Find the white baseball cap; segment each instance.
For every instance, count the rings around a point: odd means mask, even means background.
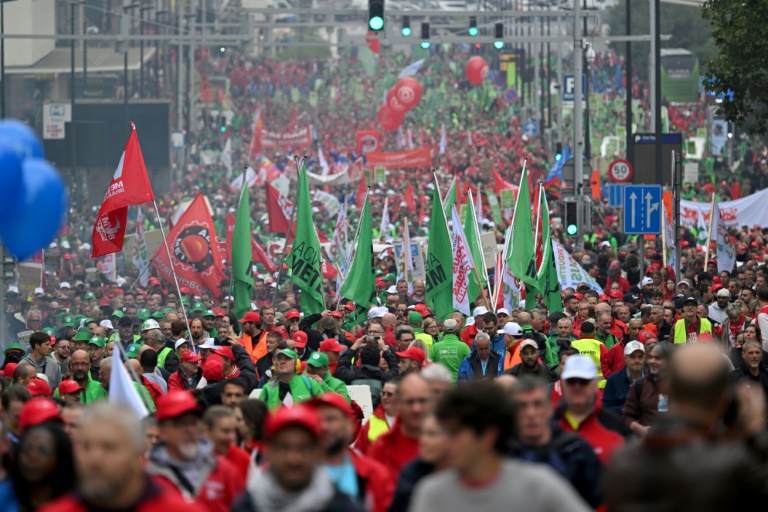
[[[652,278],[648,277],[646,277],[642,280],[641,285],[641,286],[652,285],[653,283],[653,282]]]
[[[497,316],[503,314],[510,316],[509,311],[505,308],[499,308],[496,312]]]
[[[119,277],[116,279],[116,283],[118,287],[119,287],[123,286],[126,282],[125,278]]]
[[[217,347],[213,338],[207,338],[204,342],[204,343],[198,346],[199,349],[214,349]]]
[[[44,295],[45,293],[43,289],[44,288],[39,287],[37,288],[35,288],[33,294],[36,295]]]
[[[504,325],[503,330],[504,334],[506,334],[517,337],[522,336],[522,331],[521,327],[518,323],[514,322],[508,322]]]
[[[645,348],[643,344],[638,341],[631,341],[627,343],[624,349],[624,356],[629,355],[639,350],[645,354]]]
[[[185,344],[189,344],[189,340],[183,338],[175,341],[175,349],[178,349],[181,345]]]
[[[104,319],[106,320],[102,320],[99,324],[101,328],[102,327],[112,330],[114,330],[113,324],[112,324],[111,320],[107,319]]]
[[[719,297],[730,298],[731,294],[729,290],[725,288],[720,288],[722,289],[718,290],[716,296]]]
[[[398,293],[396,288],[397,287],[393,285],[388,288],[387,287],[386,293],[389,294],[396,294]]]
[[[538,344],[533,340],[529,339],[525,339],[520,343],[520,347],[519,349],[521,353],[522,351],[525,347],[530,346],[532,347],[538,351],[539,349]]]
[[[367,315],[368,319],[382,318],[389,311],[388,308],[384,307],[374,307],[369,310]]]
[[[70,289],[71,287],[70,283],[65,281],[60,283],[60,288],[65,288]]]
[[[591,380],[596,378],[597,374],[595,363],[590,357],[580,354],[570,356],[566,359],[561,379],[563,380],[567,380],[571,378],[577,378]]]
[[[472,317],[473,316],[474,317],[485,315],[487,312],[488,314],[488,309],[486,307],[482,306],[478,306],[474,309]]]

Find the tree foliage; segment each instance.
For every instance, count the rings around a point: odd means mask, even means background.
[[[711,34],[711,24],[702,17],[701,10],[697,7],[666,3],[661,3],[661,34],[669,34],[673,37],[667,41],[662,41],[662,48],[682,48],[690,51],[699,57],[700,62],[714,56],[716,51]],[[650,11],[648,1],[630,0],[632,35],[645,35],[650,33]],[[622,35],[626,33],[625,26],[626,0],[620,0],[619,4],[607,10],[603,20],[608,24],[612,35]],[[647,80],[650,46],[650,42],[634,42],[632,46],[633,67],[638,70],[641,79]],[[626,43],[614,43],[614,49],[621,55],[625,55]]]
[[[710,81],[710,89],[720,93],[725,93],[730,89],[733,93],[733,100],[726,96],[721,106],[721,112],[728,120],[738,123],[755,133],[765,133],[768,128],[768,63],[765,57],[768,45],[768,10],[761,0],[706,0],[703,11],[704,17],[712,23],[712,33],[717,50],[716,56],[707,63],[705,72]]]

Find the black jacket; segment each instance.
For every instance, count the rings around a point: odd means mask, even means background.
[[[550,442],[543,446],[525,446],[517,437],[511,440],[508,454],[513,458],[548,465],[571,483],[574,488],[591,507],[597,507],[602,501],[602,482],[604,469],[589,443],[577,435],[565,431],[557,426],[553,426]]]
[[[524,371],[523,367],[523,363],[519,363],[514,366],[504,371],[503,373],[517,377],[521,375],[525,375],[537,377],[548,383],[556,382],[559,379],[556,373],[548,368],[545,364],[539,362],[536,374]]]
[[[324,338],[320,332],[311,327],[322,318],[322,314],[319,313],[311,315],[305,317],[300,321],[298,326],[300,330],[306,333],[308,338],[307,347],[312,349],[313,351],[317,351]]]
[[[741,365],[737,366],[731,375],[734,381],[744,382],[750,386],[760,386],[763,392],[764,399],[768,402],[768,371],[761,364],[758,376],[754,376],[750,373],[742,359]]]
[[[258,381],[256,373],[256,369],[251,360],[250,357],[242,346],[234,343],[231,347],[240,374],[239,378],[245,381],[247,387],[246,392],[246,397],[257,387]],[[217,382],[208,384],[201,391],[209,406],[221,404],[221,397],[225,384],[230,379],[224,379]]]
[[[398,363],[397,359],[391,349],[384,351],[383,356],[389,367],[389,371],[385,372],[381,370],[378,366],[364,365],[357,366],[352,364],[352,360],[358,353],[348,348],[342,353],[334,376],[347,384],[352,384],[353,381],[360,379],[369,379],[381,381],[383,383],[387,382],[398,376],[399,372]]]
[[[317,512],[364,512],[365,508],[361,505],[355,502],[349,497],[336,489],[335,493],[333,497],[326,508]],[[249,492],[246,491],[242,494],[232,503],[231,512],[257,512],[259,511]]]
[[[413,493],[417,485],[423,478],[432,474],[435,470],[434,465],[424,462],[421,458],[417,458],[403,467],[401,471],[397,482],[397,486],[391,503],[388,512],[407,512],[409,508]]]
[[[473,373],[473,380],[493,380],[498,376],[499,364],[501,357],[498,353],[491,349],[486,366],[486,374],[483,376],[482,363],[478,355],[476,350],[473,350],[469,357],[469,363]]]

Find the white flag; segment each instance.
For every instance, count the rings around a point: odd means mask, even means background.
[[[474,267],[465,233],[464,233],[458,213],[454,205],[452,211],[453,241],[452,251],[453,255],[453,307],[458,311],[468,316],[471,314],[468,290],[471,272]]]
[[[401,70],[397,78],[400,79],[414,75],[418,72],[424,63],[424,58],[410,64]]]
[[[388,208],[388,197],[386,197],[384,202],[382,214],[382,218],[380,232],[380,237],[385,239],[386,241],[389,237],[389,232],[391,223],[390,220]]]
[[[444,155],[446,151],[447,141],[446,131],[444,122],[443,124],[442,122],[441,131],[441,135],[439,149],[439,153],[440,155]]]
[[[138,268],[139,274],[139,283],[142,288],[146,287],[148,283],[149,271],[149,263],[147,245],[144,230],[144,223],[143,210],[139,206],[136,224],[136,230],[134,240],[134,253],[132,261],[134,265]]]
[[[114,253],[111,253],[104,256],[101,266],[101,271],[110,282],[115,282],[117,278],[116,269],[116,259]]]
[[[113,361],[109,387],[109,403],[117,403],[126,406],[134,410],[141,419],[148,415],[147,409],[137,389],[120,359],[120,357],[115,357]]]
[[[675,239],[672,224],[668,219],[665,205],[662,203],[662,216],[664,224],[664,232],[666,248],[666,259],[667,265],[674,269],[676,265],[675,252]]]
[[[230,137],[227,141],[219,157],[220,162],[227,168],[226,179],[230,181],[233,167],[232,158],[232,138]]]
[[[318,156],[319,162],[321,169],[321,176],[327,176],[330,171],[330,167],[320,147],[318,147]]]
[[[349,263],[348,250],[349,245],[347,236],[346,215],[346,203],[342,203],[338,213],[337,221],[331,241],[329,251],[333,264],[340,276],[345,275],[347,271]]]
[[[705,220],[703,215],[702,210],[698,210],[698,216],[696,230],[697,228],[697,247],[701,250],[708,250],[707,246],[708,234],[709,230],[708,225]]]
[[[257,182],[259,177],[256,172],[253,168],[249,166],[246,171],[246,181],[249,188],[253,187]],[[230,188],[234,191],[241,191],[243,184],[243,176],[240,172],[230,183]]]
[[[714,224],[713,229],[713,233],[716,237],[716,252],[718,272],[727,271],[732,273],[736,262],[736,252],[730,237],[727,232],[728,229],[722,216],[722,213],[716,201],[711,214],[716,216],[713,220]]]
[[[336,196],[327,192],[320,190],[314,190],[313,195],[313,200],[322,203],[324,207],[330,216],[334,216],[338,214],[340,210],[341,206],[340,202]]]
[[[553,256],[557,264],[558,280],[562,289],[571,288],[576,289],[580,283],[585,283],[592,289],[602,294],[603,290],[599,285],[566,250],[560,243],[552,239]]]

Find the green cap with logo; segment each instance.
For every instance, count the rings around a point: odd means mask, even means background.
[[[138,355],[139,349],[141,345],[136,343],[130,343],[132,344],[128,344],[125,350],[128,357],[129,358],[134,359],[139,356]]]
[[[167,307],[169,308],[165,308],[163,311],[164,314],[173,313],[174,313],[177,311],[173,308]]]
[[[88,341],[91,339],[92,335],[89,328],[84,327],[79,329],[74,339],[75,342],[82,341]]]
[[[98,347],[103,348],[107,345],[104,339],[98,336],[94,336],[89,339],[88,344],[89,345],[95,345]]]
[[[82,325],[85,326],[86,326],[90,323],[99,323],[94,319],[89,317],[84,319],[83,320]]]
[[[62,322],[62,326],[65,327],[74,327],[75,325],[74,317],[70,316],[71,315],[67,315],[63,317]]]
[[[94,294],[91,292],[86,292],[83,298],[86,300],[91,300],[96,298],[95,294]]]
[[[120,310],[114,310],[111,316],[119,318],[122,318],[126,315]]]
[[[216,317],[216,314],[211,310],[205,310],[204,314],[203,312],[203,317]]]
[[[44,332],[49,335],[54,335],[54,331],[52,328],[48,327],[42,329],[42,332]]]
[[[329,366],[329,359],[325,353],[317,352],[313,352],[306,363],[316,368],[325,367]]]
[[[163,320],[165,319],[165,315],[162,312],[158,311],[153,313],[152,312],[151,318],[159,320]]]
[[[189,298],[187,297],[182,297],[181,301],[183,305],[188,307],[190,303]]]
[[[143,308],[138,310],[136,316],[139,320],[144,321],[145,321],[150,318],[150,312],[147,308]]]
[[[76,315],[74,318],[75,326],[79,327],[84,324],[80,323],[86,318],[84,315]]]
[[[192,307],[191,311],[194,312],[202,312],[206,309],[204,304],[200,302],[196,302]]]
[[[277,350],[275,353],[276,355],[281,354],[286,356],[292,359],[299,359],[299,357],[297,353],[293,350],[289,349],[285,349]]]

